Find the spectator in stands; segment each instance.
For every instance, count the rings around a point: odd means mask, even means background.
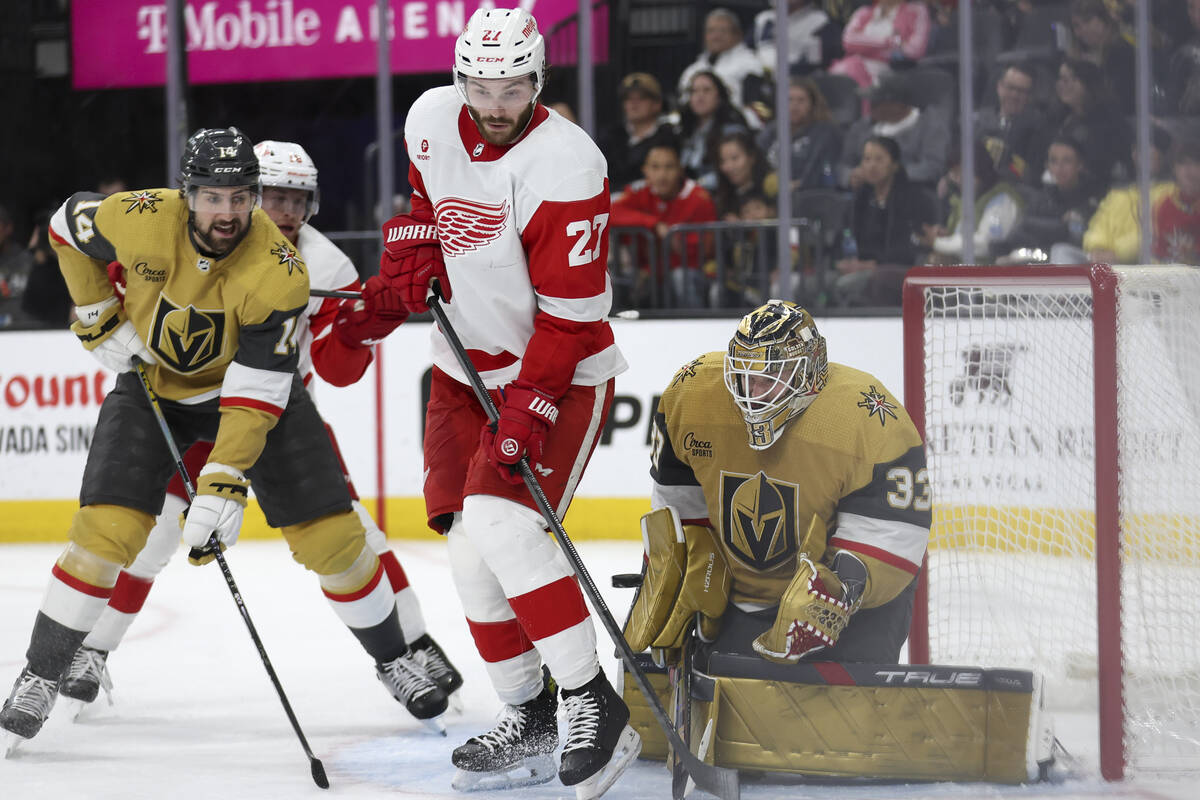
[[[835,265],[838,276],[834,285],[834,300],[842,306],[879,305],[898,305],[903,278],[909,268],[922,261],[921,233],[936,220],[935,210],[929,193],[908,180],[897,141],[885,136],[870,136],[863,145],[860,172],[862,179],[855,192],[850,221],[840,244],[840,256]]]
[[[982,142],[974,142],[974,205],[975,219],[973,239],[975,259],[984,263],[993,249],[1008,240],[1021,218],[1024,200],[1016,186],[998,174]],[[961,210],[962,173],[960,152],[952,156],[950,167],[937,186],[937,198],[948,212],[943,224],[926,231],[926,238],[933,234],[933,250],[938,260],[947,263],[959,263],[963,256],[964,228]]]
[[[833,188],[836,183],[836,167],[840,157],[841,137],[824,96],[812,78],[791,75],[788,97],[792,191],[819,188]],[[772,168],[777,169],[779,164],[779,151],[776,125],[765,125],[759,139],[759,144]]]
[[[625,76],[620,83],[619,92],[622,108],[622,117],[603,131],[596,142],[608,162],[610,190],[615,194],[641,177],[646,154],[654,138],[671,132],[670,122],[663,115],[663,96],[660,83],[654,76],[643,72],[634,72]]]
[[[1082,244],[1083,235],[1099,204],[1100,198],[1093,178],[1088,173],[1084,155],[1078,143],[1066,138],[1058,137],[1051,142],[1046,160],[1047,171],[1053,180],[1029,195],[1020,219],[1012,232],[1002,245],[994,248],[999,253],[1018,248],[1038,248],[1049,255],[1051,263],[1068,263],[1075,260],[1064,254],[1078,251]]]
[[[65,328],[70,324],[74,306],[58,263],[57,257],[50,245],[48,234],[48,222],[53,209],[39,214],[29,241],[29,249],[32,265],[21,303],[22,310],[31,324],[51,328]]]
[[[1070,7],[1070,22],[1073,42],[1068,50],[1070,56],[1091,62],[1099,67],[1120,112],[1124,114],[1133,114],[1134,101],[1135,52],[1133,46],[1122,37],[1118,21],[1104,0],[1072,0]]]
[[[762,80],[764,73],[763,66],[753,50],[745,43],[743,30],[738,16],[726,8],[715,8],[705,17],[704,50],[695,61],[684,69],[678,82],[681,106],[688,102],[693,76],[701,72],[713,73],[727,88],[727,93],[733,105],[740,109],[747,95],[755,96],[757,92],[753,86],[746,86]]]
[[[846,55],[829,67],[832,73],[849,75],[864,87],[878,84],[893,66],[920,60],[925,55],[930,35],[930,18],[928,9],[923,2],[903,0],[875,0],[870,6],[864,6],[855,11],[843,33],[843,45]]]
[[[712,222],[717,220],[715,207],[708,192],[685,174],[680,157],[679,145],[672,139],[663,137],[654,141],[647,154],[643,167],[644,179],[632,185],[612,203],[610,224],[615,227],[643,227],[654,232],[658,240],[669,239],[670,249],[667,272],[675,305],[682,307],[701,307],[706,303],[708,280],[704,270],[712,249],[707,238],[695,233],[669,237],[670,226],[678,224]],[[652,274],[650,253],[640,251],[633,301],[638,306],[652,306],[652,298],[661,296],[660,276]]]
[[[1063,257],[1064,263],[1091,261],[1113,264],[1130,264],[1139,262],[1141,234],[1139,186],[1134,183],[1110,189],[1091,219],[1083,238],[1083,252]],[[1151,175],[1150,200],[1151,208],[1157,208],[1161,200],[1175,189],[1167,166],[1172,143],[1171,135],[1162,126],[1154,126],[1151,137]],[[1133,162],[1137,163],[1137,152],[1135,147],[1132,152]]]
[[[1131,176],[1129,156],[1132,139],[1132,129],[1117,109],[1099,67],[1088,61],[1068,58],[1060,65],[1056,82],[1056,101],[1049,111],[1048,140],[1058,135],[1078,141],[1089,158],[1089,168],[1105,189],[1115,181],[1124,180]]]
[[[0,328],[20,326],[27,322],[26,316],[21,307],[22,296],[25,290],[33,264],[32,256],[16,235],[13,217],[6,207],[0,205]]]
[[[898,142],[908,181],[932,187],[945,172],[950,144],[951,123],[939,108],[917,109],[908,77],[902,74],[894,74],[870,92],[870,115],[856,121],[847,131],[843,141],[843,153],[839,172],[840,182],[851,189],[857,189],[863,181],[862,171],[859,165],[864,143],[872,136],[885,136]]]
[[[1200,114],[1200,0],[1187,0],[1187,11],[1190,24],[1191,36],[1180,44],[1171,54],[1167,69],[1166,84],[1168,99],[1174,113],[1189,115]]]
[[[740,217],[740,212],[743,200],[750,195],[759,195],[773,201],[778,194],[778,177],[770,168],[750,131],[741,130],[722,136],[718,143],[718,179],[714,199],[718,218],[727,221],[737,221]]]
[[[789,74],[799,75],[826,68],[842,54],[841,38],[843,25],[832,21],[816,0],[788,0],[787,33]],[[774,73],[776,69],[776,12],[773,6],[756,15],[754,23],[754,49],[766,73]]]
[[[1200,266],[1200,141],[1190,139],[1179,142],[1173,161],[1174,189],[1165,195],[1154,208],[1154,230],[1153,255],[1157,261]]]
[[[748,129],[745,117],[731,102],[727,87],[714,72],[702,70],[693,74],[688,85],[688,101],[680,113],[679,129],[682,140],[681,152],[683,164],[689,175],[708,191],[715,190],[717,179],[717,144],[721,137],[735,131]]]
[[[779,296],[775,287],[778,264],[775,255],[777,250],[775,229],[744,229],[731,233],[728,251],[720,258],[712,306],[719,308],[739,308],[764,303],[768,294],[772,297]],[[750,222],[773,220],[778,216],[773,200],[760,192],[752,192],[741,196],[736,212],[730,215],[729,221]]]
[[[578,125],[579,123],[576,113],[570,104],[563,100],[546,103],[548,109],[552,110],[558,113],[565,119],[573,124]]]
[[[1032,182],[1040,180],[1045,154],[1037,152],[1042,140],[1039,115],[1031,102],[1035,86],[1034,68],[1026,64],[1014,64],[1007,67],[996,84],[996,106],[979,109],[975,114],[975,134],[985,145],[998,172],[1017,180]]]

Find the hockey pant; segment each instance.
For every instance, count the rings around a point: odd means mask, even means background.
[[[461,516],[457,515],[447,535],[452,574],[472,635],[500,701],[515,706],[534,698],[542,691],[541,663],[545,663],[560,686],[569,690],[584,685],[599,671],[594,628],[577,581],[565,556],[547,533],[540,513],[510,500],[488,495],[471,495],[464,498]]]

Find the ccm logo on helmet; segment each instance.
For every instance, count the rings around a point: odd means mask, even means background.
[[[487,63],[501,62],[505,59],[502,57],[478,57],[475,61]]]

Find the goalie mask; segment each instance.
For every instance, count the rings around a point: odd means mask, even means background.
[[[474,12],[455,44],[454,84],[468,106],[474,105],[468,95],[467,78],[491,80],[530,76],[532,89],[529,104],[535,103],[544,85],[546,67],[544,38],[538,31],[536,20],[529,12],[522,9],[480,8]]]
[[[253,148],[259,162],[261,186],[265,188],[295,189],[305,191],[308,196],[301,222],[305,223],[319,211],[318,171],[312,159],[299,144],[267,140],[256,144]]]
[[[825,339],[820,335],[810,314],[792,302],[772,300],[742,318],[728,348],[724,361],[724,378],[726,386],[746,421],[750,447],[756,450],[768,449],[782,433],[788,421],[802,413],[814,400],[827,381],[828,367]]]

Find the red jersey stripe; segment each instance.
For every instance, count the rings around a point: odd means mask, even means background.
[[[567,576],[532,591],[509,599],[509,603],[526,633],[535,641],[548,637],[574,626],[587,619],[589,614],[581,592],[574,576]]]
[[[495,663],[516,657],[532,649],[533,645],[516,619],[512,619],[498,622],[477,622],[467,618],[468,626],[475,641],[477,651],[486,663]]]
[[[101,587],[86,582],[74,576],[63,569],[56,563],[52,569],[52,575],[67,586],[79,592],[92,597],[107,599],[111,597],[114,590],[110,587]]]

